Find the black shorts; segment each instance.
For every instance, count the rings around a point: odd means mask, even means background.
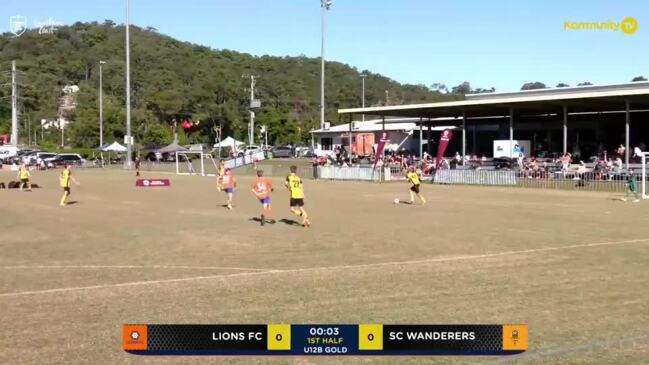
[[[63,187],[64,192],[68,193],[69,195],[71,191],[71,190],[69,186],[67,187]]]
[[[291,198],[290,201],[290,207],[294,207],[297,206],[301,207],[304,206],[304,199],[302,198],[297,199],[295,198]]]
[[[27,178],[22,178],[20,179],[21,183],[28,183],[29,179]]]
[[[411,186],[410,190],[416,193],[417,194],[419,194],[420,190],[420,184],[416,184]]]

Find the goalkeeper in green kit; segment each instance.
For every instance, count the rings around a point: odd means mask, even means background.
[[[634,195],[635,199],[634,202],[639,202],[639,197],[637,189],[637,177],[634,175],[632,170],[628,170],[627,186],[627,190],[623,199],[622,200],[626,202],[630,193]]]

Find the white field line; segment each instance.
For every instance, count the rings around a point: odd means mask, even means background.
[[[268,271],[268,269],[253,268],[235,267],[207,266],[193,266],[171,265],[17,265],[13,266],[0,266],[0,269],[6,270],[29,269],[159,269],[182,270],[226,270],[249,271]]]
[[[57,293],[98,289],[162,284],[214,279],[219,279],[280,274],[335,270],[348,270],[390,266],[413,265],[431,263],[460,261],[525,254],[566,250],[575,249],[638,243],[649,243],[649,238],[641,239],[579,244],[555,247],[548,247],[474,255],[431,258],[427,259],[363,264],[331,266],[307,268],[283,269],[227,274],[222,274],[169,279],[130,282],[114,284],[97,285],[78,287],[69,287],[50,289],[18,292],[0,293],[0,298],[25,296],[30,295]]]

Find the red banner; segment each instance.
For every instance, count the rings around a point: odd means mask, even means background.
[[[168,187],[171,185],[169,179],[137,179],[136,182],[136,187]]]
[[[380,158],[382,158],[383,152],[385,145],[386,142],[389,141],[387,132],[383,132],[378,144],[374,162],[374,164],[373,168],[375,168]]]
[[[439,168],[440,165],[444,156],[444,154],[451,139],[453,135],[452,131],[448,130],[444,130],[441,135],[436,158],[436,168]]]

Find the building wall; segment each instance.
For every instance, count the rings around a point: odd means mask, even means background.
[[[329,132],[327,133],[319,133],[314,135],[315,148],[325,151],[332,151],[339,146],[345,147],[349,145],[349,136],[342,137],[343,132]],[[400,143],[409,135],[402,131],[387,131],[390,144],[398,145]],[[418,140],[414,138],[417,132],[415,132],[415,135],[409,137],[401,147],[414,152],[418,152]],[[373,132],[375,140],[375,148],[381,137],[382,132]],[[354,135],[360,133],[366,134],[371,132],[357,132],[352,134]]]

